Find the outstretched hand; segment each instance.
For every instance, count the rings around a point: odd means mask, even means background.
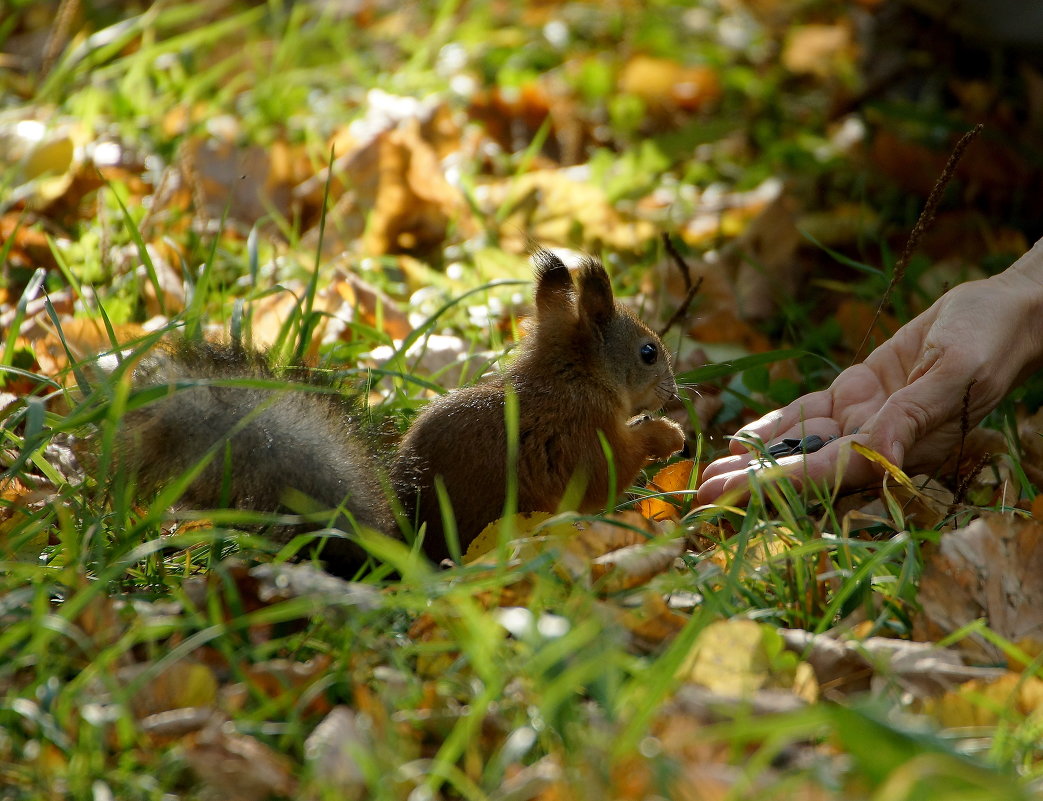
[[[874,351],[864,362],[844,370],[828,389],[806,395],[782,409],[769,413],[739,433],[730,445],[731,456],[716,460],[705,469],[698,495],[700,503],[711,503],[727,491],[748,487],[749,472],[764,468],[763,450],[750,444],[757,441],[768,444],[780,438],[836,437],[817,452],[780,458],[777,463],[794,483],[839,481],[844,488],[864,486],[878,479],[882,468],[852,451],[851,442],[859,442],[908,472],[933,469],[958,449],[962,433],[965,395],[969,425],[975,425],[994,408],[1014,385],[1043,363],[1043,243],[1041,239],[1009,269],[995,277],[958,285]]]

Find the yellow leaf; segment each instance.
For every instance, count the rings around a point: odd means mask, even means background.
[[[520,513],[488,524],[470,543],[463,557],[464,564],[469,564],[490,553],[498,547],[501,531],[504,525],[511,525],[513,529],[514,539],[530,535],[542,524],[553,516],[545,512],[533,512],[531,513]]]
[[[881,466],[901,485],[916,495],[919,495],[919,492],[909,477],[903,470],[892,463],[875,451],[857,442],[853,442],[851,446],[854,451],[865,458]]]
[[[1014,715],[1019,719],[1030,717],[1037,718],[1043,717],[1043,680],[1032,676],[1026,677],[1020,674],[1010,672],[993,680],[971,680],[935,699],[929,699],[924,705],[925,711],[943,726],[949,728],[959,728],[973,726],[993,726]]]
[[[216,705],[218,685],[217,679],[209,667],[202,663],[185,660],[174,663],[149,680],[136,692],[131,700],[131,708],[138,719],[160,712],[189,707],[203,707]],[[121,683],[131,682],[139,675],[152,667],[147,664],[140,664],[121,669],[119,677]]]
[[[794,654],[783,651],[782,639],[775,630],[750,620],[737,619],[712,623],[703,630],[678,672],[682,678],[705,687],[719,694],[732,697],[744,697],[764,688],[777,688],[788,689],[808,700],[814,700],[819,692],[810,666],[799,662]]]

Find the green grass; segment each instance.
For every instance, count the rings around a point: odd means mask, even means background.
[[[909,528],[897,504],[853,537],[831,493],[763,483],[747,507],[688,510],[676,528],[698,546],[636,588],[616,591],[562,571],[564,545],[525,555],[516,564],[435,569],[404,544],[373,536],[364,542],[382,566],[361,577],[362,587],[296,592],[277,582],[270,596],[245,566],[285,562],[306,540],[282,548],[257,533],[258,516],[226,511],[205,515],[209,525],[172,524],[169,508],[193,476],[184,475],[151,499],[111,468],[114,428],[129,408],[155,398],[78,360],[53,376],[17,334],[39,289],[77,292],[77,317],[99,320],[111,348],[131,324],[172,312],[162,327],[131,344],[144,350],[170,327],[197,333],[209,322],[250,339],[264,301],[298,291],[270,347],[279,360],[317,352],[323,369],[384,393],[369,414],[391,441],[432,393],[450,390],[445,372],[427,370],[409,348],[445,331],[460,337],[468,354],[492,353],[464,375],[471,381],[498,359],[517,335],[525,291],[520,254],[499,252],[518,207],[532,216],[543,200],[507,195],[499,209],[483,205],[482,194],[493,181],[557,166],[550,148],[569,114],[603,138],[587,144],[585,177],[626,214],[656,189],[668,192],[668,209],[650,212],[657,232],[671,232],[697,205],[679,185],[748,190],[769,176],[786,175],[794,194],[823,208],[864,190],[882,222],[859,242],[805,246],[801,258],[871,303],[886,284],[891,236],[915,220],[915,203],[853,159],[821,156],[830,104],[826,84],[803,85],[758,51],[783,35],[743,13],[705,6],[712,22],[749,26],[750,52],[728,46],[709,28],[679,23],[691,4],[563,4],[545,17],[525,3],[417,3],[340,16],[335,5],[273,2],[159,4],[128,9],[86,3],[71,39],[48,74],[0,70],[0,106],[19,119],[47,112],[75,123],[84,142],[119,141],[126,161],[63,216],[45,203],[26,212],[0,177],[0,211],[47,235],[56,267],[38,272],[21,258],[17,233],[0,245],[5,311],[12,309],[0,369],[15,398],[0,409],[1,491],[9,478],[44,487],[33,497],[18,489],[0,500],[0,799],[266,798],[248,782],[275,771],[270,797],[399,799],[702,798],[730,798],[968,799],[1033,797],[1040,778],[1037,717],[1010,714],[998,730],[941,731],[897,693],[885,691],[765,713],[717,698],[709,714],[687,698],[682,668],[711,622],[737,619],[821,633],[862,623],[861,635],[910,636],[923,560],[941,533]],[[328,314],[318,303],[337,259],[322,249],[347,224],[333,210],[351,176],[335,165],[320,197],[242,220],[230,199],[220,215],[205,215],[189,187],[161,210],[142,204],[142,176],[158,191],[164,169],[181,169],[189,143],[208,140],[230,114],[237,149],[291,147],[315,178],[330,162],[329,137],[364,116],[371,88],[417,99],[438,92],[486,148],[458,149],[459,186],[472,219],[453,218],[439,246],[408,255],[364,253],[350,242],[348,262],[413,316],[412,333],[396,342],[378,320],[348,322],[349,336],[313,349]],[[723,387],[724,407],[693,445],[707,459],[746,411],[766,411],[827,382],[846,357],[836,325],[816,313],[827,291],[809,285],[760,325],[775,350],[740,354],[678,375],[682,384]],[[642,98],[615,91],[616,73],[634,53],[710,66],[722,83],[719,103],[678,123],[659,121]],[[546,73],[565,86],[572,103],[525,132],[517,150],[492,145],[453,84],[464,76],[486,89],[526,87]],[[649,265],[665,257],[654,235],[614,249],[602,246],[609,232],[576,224],[551,244],[602,251],[622,296],[637,295]],[[358,712],[357,744],[335,760],[356,775],[351,791],[324,786],[311,735],[336,704]],[[90,436],[99,461],[81,477],[59,466],[70,437]],[[0,45],[43,24],[28,3],[14,3],[0,25]],[[256,751],[224,786],[213,767],[239,745]],[[901,316],[921,303],[920,265],[897,291]],[[163,262],[185,290],[184,309],[166,308]],[[802,3],[796,17],[838,14],[838,3]],[[391,359],[371,372],[365,355],[381,346],[394,348]],[[692,260],[734,236],[681,246]],[[767,672],[786,673],[796,657],[773,655]],[[62,333],[72,316],[52,309],[45,316]]]

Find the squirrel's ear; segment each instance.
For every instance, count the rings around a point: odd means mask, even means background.
[[[567,267],[561,259],[550,251],[537,247],[532,253],[531,257],[536,276],[535,303],[539,313],[545,314],[572,308],[574,288],[571,275]]]
[[[594,257],[586,257],[581,264],[578,271],[579,299],[580,316],[594,327],[599,329],[608,324],[615,314],[615,304],[610,279],[602,263]]]

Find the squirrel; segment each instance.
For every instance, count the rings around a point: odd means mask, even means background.
[[[368,556],[350,536],[356,524],[402,539],[388,496],[389,482],[414,530],[425,523],[424,552],[436,563],[449,555],[437,486],[444,486],[456,523],[461,550],[504,512],[508,477],[507,393],[517,397],[517,511],[557,511],[571,485],[577,487],[579,512],[603,509],[611,494],[625,490],[649,461],[663,459],[684,448],[684,434],[676,422],[636,415],[659,407],[677,391],[668,354],[657,336],[614,298],[609,277],[600,260],[587,256],[579,266],[575,280],[559,257],[542,249],[534,252],[536,314],[515,358],[502,375],[487,382],[453,390],[428,403],[402,439],[397,454],[386,460],[372,445],[376,437],[362,425],[358,403],[299,381],[267,387],[284,376],[270,366],[266,357],[241,346],[177,340],[148,353],[131,373],[135,388],[183,384],[157,401],[126,413],[115,438],[118,465],[133,472],[140,487],[152,491],[208,459],[179,502],[198,509],[228,507],[265,512],[300,511],[303,501],[349,536],[323,538],[318,555],[333,574],[351,576]],[[295,526],[274,531],[282,542],[307,529]]]
[[[669,356],[658,336],[614,298],[609,277],[600,260],[586,256],[578,267],[575,282],[567,266],[555,254],[541,249],[534,251],[536,315],[516,357],[503,374],[490,382],[454,390],[427,404],[401,442],[393,470],[393,481],[407,515],[427,524],[425,550],[434,560],[449,556],[437,484],[442,484],[454,517],[461,550],[504,512],[508,477],[506,395],[511,391],[517,399],[517,512],[556,511],[574,481],[580,492],[578,511],[593,512],[603,509],[611,494],[624,491],[650,461],[666,458],[684,448],[684,433],[672,419],[636,416],[659,407],[677,392]],[[610,467],[602,437],[613,459]]]

